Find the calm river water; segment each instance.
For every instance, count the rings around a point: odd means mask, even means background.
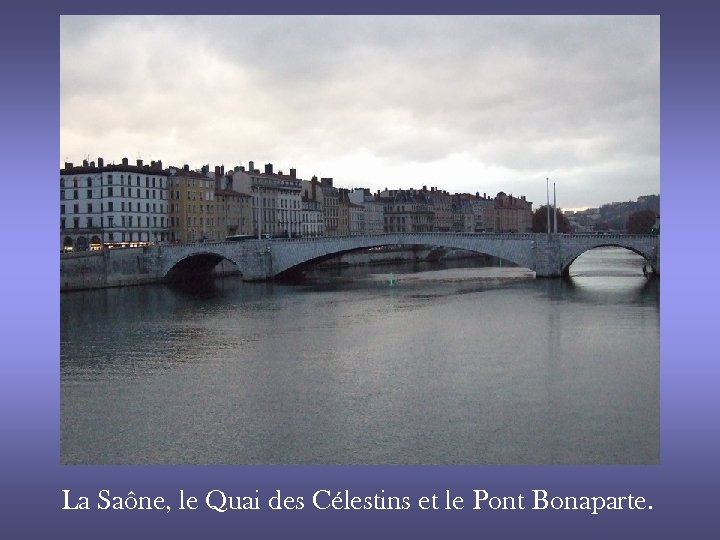
[[[525,269],[502,267],[451,268],[442,264],[411,264],[317,272],[298,284],[251,284],[229,277],[189,289],[162,285],[61,294],[61,462],[66,463],[424,463],[657,463],[659,459],[659,280],[643,278],[642,259],[626,250],[605,248],[586,253],[572,265],[570,280],[535,279]]]

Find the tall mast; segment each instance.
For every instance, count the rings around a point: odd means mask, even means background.
[[[547,211],[547,232],[549,236],[551,230],[550,227],[550,211],[549,190],[549,178],[546,178],[547,206],[546,204]]]
[[[554,181],[553,188],[553,192],[554,196],[553,200],[553,204],[554,226],[554,231],[557,235],[558,230],[557,229],[557,213],[556,198],[556,194],[555,183]]]

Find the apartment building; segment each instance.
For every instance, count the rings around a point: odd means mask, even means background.
[[[131,166],[127,158],[123,158],[120,164],[105,164],[104,158],[98,158],[97,162],[84,160],[80,167],[66,162],[60,173],[60,246],[62,251],[97,249],[104,247],[134,247],[167,241],[169,237],[168,206],[168,176],[160,161],[144,164],[140,158]]]
[[[272,163],[265,164],[264,172],[254,168],[254,162],[250,161],[247,171],[244,167],[238,167],[232,174],[233,190],[252,196],[252,224],[253,234],[269,234],[275,236],[299,236],[302,232],[302,180],[296,177],[296,169],[290,169],[290,175],[284,175],[282,171],[274,172]]]
[[[408,190],[385,190],[379,194],[379,198],[383,201],[385,209],[384,218],[384,232],[432,232],[434,219],[430,197],[421,190],[410,189]]]
[[[494,232],[502,232],[523,233],[532,231],[532,202],[527,201],[525,196],[517,197],[501,192],[498,193],[493,202],[493,207],[486,209],[486,230]]]
[[[301,204],[302,206],[302,235],[305,237],[323,236],[325,232],[324,224],[323,203],[323,196],[320,184],[314,175],[310,181],[302,180]]]

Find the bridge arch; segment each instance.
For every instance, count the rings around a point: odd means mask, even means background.
[[[273,275],[283,274],[313,262],[361,249],[386,246],[390,245],[440,247],[450,249],[458,249],[488,255],[509,261],[520,266],[534,270],[532,251],[534,247],[534,235],[513,234],[509,235],[424,233],[392,233],[351,237],[344,237],[312,239],[305,241],[290,241],[289,245],[281,242],[271,244]]]
[[[194,277],[211,275],[213,270],[224,260],[230,261],[235,267],[239,266],[233,260],[221,254],[214,251],[208,250],[191,254],[176,261],[164,273],[164,278],[171,281],[176,280],[185,279],[189,277]],[[242,273],[238,267],[238,273]]]
[[[606,247],[613,247],[622,248],[635,253],[645,259],[656,274],[659,274],[659,267],[657,259],[657,242],[647,242],[647,237],[641,237],[625,239],[617,238],[611,238],[605,239],[599,236],[597,239],[584,242],[585,245],[574,245],[571,243],[562,250],[560,267],[562,275],[568,275],[570,266],[581,255],[595,249]]]

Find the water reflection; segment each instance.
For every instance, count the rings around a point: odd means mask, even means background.
[[[608,259],[599,250],[577,259],[567,280],[533,279],[523,268],[427,266],[413,273],[413,265],[344,269],[332,273],[308,272],[301,283],[244,283],[237,278],[178,285],[99,290],[61,295],[61,460],[67,463],[656,463],[659,455],[659,361],[658,281],[643,278],[633,254],[619,254],[609,277],[596,269]],[[397,278],[393,286],[387,280],[391,272]]]

